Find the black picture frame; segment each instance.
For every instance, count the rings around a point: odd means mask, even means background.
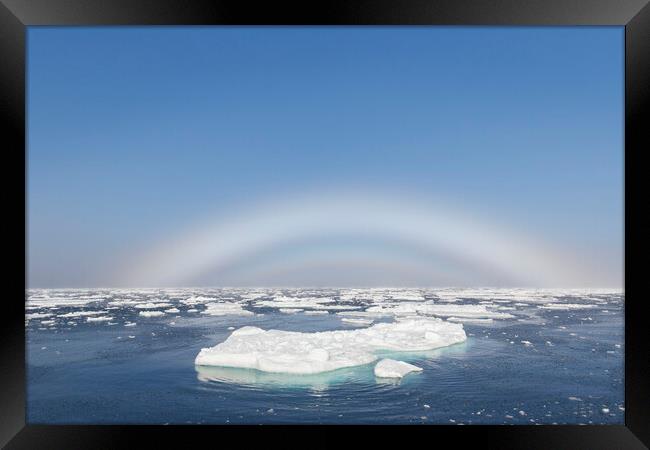
[[[130,448],[136,446],[185,446],[202,439],[217,445],[236,435],[245,443],[255,435],[281,442],[310,442],[309,446],[338,446],[340,431],[360,431],[368,437],[380,441],[389,433],[406,432],[410,439],[420,438],[434,446],[440,438],[453,439],[456,445],[467,443],[495,448],[560,449],[635,449],[650,445],[649,385],[650,375],[650,354],[643,311],[646,296],[632,287],[632,263],[644,249],[637,239],[644,223],[638,216],[643,209],[643,197],[637,193],[644,185],[640,157],[648,147],[648,103],[650,92],[650,9],[647,0],[410,0],[392,1],[388,0],[289,2],[266,2],[205,0],[0,0],[0,107],[5,127],[3,153],[12,159],[5,167],[5,201],[15,212],[12,219],[4,222],[6,241],[16,244],[16,252],[5,260],[19,272],[8,280],[11,284],[3,300],[0,383],[0,444],[9,449],[38,448]],[[292,428],[273,426],[38,426],[25,424],[25,333],[23,297],[27,286],[25,266],[19,267],[18,261],[25,263],[26,227],[26,192],[20,195],[20,181],[26,187],[25,87],[26,27],[40,25],[259,25],[499,25],[518,26],[541,25],[616,25],[625,27],[625,324],[625,426],[459,426],[369,427],[306,426]],[[21,271],[25,282],[18,288]],[[20,249],[20,235],[25,245]]]

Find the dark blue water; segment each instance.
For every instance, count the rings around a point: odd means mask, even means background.
[[[106,310],[105,302],[90,302],[83,306],[33,307],[27,313],[48,312],[55,316],[28,321],[27,421],[32,424],[252,424],[329,423],[382,424],[388,423],[447,424],[622,424],[624,415],[623,326],[623,299],[619,296],[603,300],[594,309],[570,311],[544,310],[534,303],[508,311],[517,317],[484,325],[465,324],[467,342],[427,353],[389,355],[421,366],[424,370],[393,382],[375,378],[372,364],[318,375],[292,376],[229,368],[195,368],[193,361],[200,349],[226,340],[231,328],[245,325],[305,332],[353,328],[335,314],[322,315],[284,314],[269,308],[263,310],[264,315],[211,317],[187,310],[204,306],[175,305],[181,313],[149,318],[140,317],[137,310],[126,306],[110,310],[111,322],[86,322],[85,318],[59,318],[62,314],[83,310]],[[136,326],[124,327],[128,321],[138,322]],[[479,300],[465,299],[468,304]]]

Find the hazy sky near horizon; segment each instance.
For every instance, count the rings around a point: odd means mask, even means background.
[[[241,286],[397,286],[558,285],[623,287],[623,166],[624,32],[622,27],[123,27],[28,28],[28,121],[27,246],[29,287],[160,286],[183,285]]]

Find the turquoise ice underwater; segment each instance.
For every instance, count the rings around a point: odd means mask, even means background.
[[[26,314],[27,340],[27,418],[29,423],[96,423],[207,424],[356,423],[475,424],[621,424],[624,416],[624,293],[615,290],[435,289],[211,289],[40,290],[29,290]],[[253,353],[263,351],[251,341],[260,330],[290,330],[299,341],[309,343],[315,332],[339,330],[343,340],[376,327],[391,330],[382,336],[395,336],[392,323],[448,324],[434,332],[463,329],[466,340],[424,351],[396,351],[394,344],[383,342],[388,349],[375,348],[369,362],[319,373],[288,373],[212,365],[195,365],[200,351],[233,339],[244,326],[242,347]],[[401,378],[375,375],[377,363],[385,359],[407,362],[423,370],[407,373]],[[334,360],[337,350],[331,347],[324,357],[317,352],[315,360]],[[292,366],[298,367],[309,354],[289,356]],[[415,338],[400,342],[421,345]]]

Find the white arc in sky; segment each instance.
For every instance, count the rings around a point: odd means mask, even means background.
[[[579,284],[589,277],[588,271],[575,262],[573,256],[560,249],[554,249],[539,240],[516,233],[511,230],[499,229],[487,222],[440,205],[427,202],[417,202],[377,195],[360,195],[354,192],[340,192],[335,195],[307,195],[290,199],[285,198],[256,207],[227,219],[209,220],[161,243],[137,259],[134,267],[129,267],[127,283],[131,284],[163,286],[182,285],[208,270],[220,270],[264,250],[278,246],[336,235],[351,234],[414,244],[423,249],[440,252],[505,275],[524,284],[546,286],[562,286]],[[317,253],[311,256],[316,262],[319,257]]]

